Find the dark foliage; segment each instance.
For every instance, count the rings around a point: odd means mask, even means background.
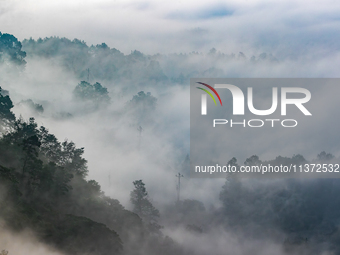
[[[8,61],[17,65],[25,65],[26,63],[27,62],[23,59],[26,57],[26,52],[25,52],[21,50],[22,46],[21,42],[17,40],[17,38],[12,35],[7,33],[3,34],[0,31],[0,62],[4,62]]]
[[[285,244],[290,245],[294,244],[300,240],[311,240],[313,245],[317,246],[322,244],[331,247],[337,254],[340,250],[339,241],[338,219],[340,218],[340,202],[338,194],[340,191],[340,179],[272,179],[268,178],[258,179],[241,179],[229,175],[220,193],[220,199],[223,205],[221,213],[218,219],[219,223],[223,222],[224,226],[238,231],[243,230],[246,235],[260,237],[267,236],[271,236],[281,232],[285,233],[287,237]],[[264,164],[278,165],[283,165],[311,163],[338,163],[333,160],[335,156],[321,151],[316,161],[307,162],[302,155],[295,155],[291,158],[278,156],[275,160],[265,161],[263,162],[255,155],[247,159],[244,163],[246,165],[258,165],[262,162]],[[237,166],[237,161],[234,157],[228,164]]]
[[[147,254],[167,254],[173,250],[178,250],[172,240],[162,235],[156,220],[160,213],[153,206],[146,196],[146,192],[141,196],[142,210],[140,216],[125,209],[118,200],[105,196],[96,180],[85,180],[88,173],[87,160],[83,158],[84,148],[77,148],[73,142],[65,140],[61,142],[43,126],[38,127],[33,117],[26,121],[21,118],[16,119],[11,110],[13,106],[9,97],[3,95],[0,99],[8,103],[3,105],[1,112],[2,126],[9,125],[9,130],[0,137],[0,186],[1,190],[0,205],[0,216],[9,228],[15,231],[19,231],[29,228],[43,241],[68,254],[92,254],[90,255],[118,254],[125,250],[132,254],[139,250],[141,245]]]
[[[108,94],[107,88],[103,87],[100,83],[96,82],[96,83],[92,85],[89,83],[85,81],[81,81],[81,83],[77,85],[73,92],[74,97],[79,100],[86,101],[92,101],[93,103],[100,104],[110,103],[110,98]]]

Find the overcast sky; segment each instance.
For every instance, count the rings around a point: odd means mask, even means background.
[[[321,2],[317,0],[236,0],[227,1],[209,0],[181,0],[164,1],[148,0],[61,0],[57,1],[31,0],[0,0],[0,17],[1,31],[13,34],[21,40],[31,37],[36,38],[54,36],[80,39],[95,45],[103,42],[126,53],[136,49],[149,54],[160,52],[164,53],[201,51],[205,52],[214,47],[226,53],[242,51],[249,54],[266,51],[282,57],[311,52],[316,55],[331,55],[339,49],[338,39],[339,35],[340,2],[333,0],[326,0]]]

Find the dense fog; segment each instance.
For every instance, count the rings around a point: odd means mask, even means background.
[[[217,2],[210,5],[186,3],[161,6],[156,2],[100,2],[94,10],[91,2],[67,4],[66,13],[81,5],[80,11],[89,14],[101,10],[102,16],[90,23],[84,21],[83,15],[67,16],[61,23],[65,25],[70,19],[79,18],[78,30],[74,27],[58,33],[60,27],[52,20],[59,15],[44,16],[52,9],[61,7],[36,2],[36,9],[30,3],[4,2],[0,19],[8,30],[0,33],[0,99],[7,104],[11,100],[14,107],[1,108],[0,175],[0,253],[16,254],[241,254],[339,254],[339,237],[340,201],[337,195],[340,188],[339,179],[278,179],[190,178],[189,168],[190,158],[190,78],[307,78],[338,77],[340,56],[337,44],[335,20],[330,18],[319,26],[307,17],[318,12],[320,19],[326,15],[334,15],[338,7],[318,9],[317,3],[312,3],[305,11],[303,1],[269,4],[261,9],[259,3],[232,2],[228,5]],[[240,165],[267,162],[282,164],[314,162],[340,164],[340,151],[337,137],[332,137],[326,132],[310,139],[308,148],[300,144],[289,144],[277,155],[269,148],[256,156],[250,148],[226,151],[226,164]],[[19,16],[16,22],[23,22],[32,15],[40,14],[50,26],[43,26],[39,31],[21,30],[13,23],[13,29],[9,30],[9,14],[15,17],[26,8],[28,14]],[[116,8],[136,15],[136,20],[142,20],[139,31],[123,14],[117,14],[127,24],[125,30],[117,25],[112,25],[115,32],[109,33],[103,24],[109,17],[108,12]],[[141,190],[145,187],[146,212],[136,206],[131,192],[137,188],[136,180],[142,180]],[[222,18],[233,24],[228,34],[222,22],[217,22],[215,27],[209,21]],[[328,104],[336,114],[337,95],[333,94]],[[180,199],[178,201],[178,173],[184,175],[181,179]],[[298,21],[301,26],[292,31],[291,20]],[[46,134],[53,134],[56,139],[48,143]],[[280,21],[283,25],[278,30],[272,21]],[[336,120],[330,130],[335,131],[339,128]],[[142,18],[156,9],[158,14]],[[45,172],[51,173],[51,179],[43,177]],[[257,141],[265,140],[265,136],[253,138]],[[254,29],[245,25],[254,21]],[[263,25],[267,26],[266,32],[260,32]],[[160,28],[170,24],[169,31]],[[34,175],[34,169],[40,169],[39,175]],[[139,38],[138,43],[133,43],[133,37]]]

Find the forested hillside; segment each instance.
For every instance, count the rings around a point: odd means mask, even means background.
[[[22,119],[16,119],[11,111],[13,106],[10,97],[0,94],[1,108],[2,127],[7,130],[2,136],[0,142],[0,153],[1,207],[0,216],[6,221],[6,226],[15,231],[21,231],[27,228],[33,229],[35,234],[44,241],[70,254],[117,254],[123,251],[123,242],[126,250],[135,249],[138,243],[147,243],[152,234],[157,235],[153,240],[153,250],[157,245],[162,252],[163,236],[155,229],[149,226],[148,221],[142,219],[136,214],[125,209],[118,200],[107,197],[101,190],[100,185],[94,180],[85,180],[88,172],[86,161],[82,156],[85,148],[77,148],[73,142],[65,140],[61,142],[43,126],[38,127],[33,118],[26,122]]]
[[[29,57],[38,57],[57,60],[60,61],[65,68],[73,71],[80,80],[85,80],[89,77],[102,81],[109,80],[113,80],[118,83],[123,82],[128,83],[130,87],[137,85],[142,86],[147,83],[166,85],[181,84],[183,85],[188,84],[190,77],[203,77],[224,76],[229,72],[225,70],[225,65],[229,63],[237,63],[253,65],[264,63],[277,63],[278,61],[272,54],[262,53],[257,56],[246,56],[243,52],[229,54],[218,51],[213,48],[207,53],[201,53],[197,52],[163,55],[164,54],[147,55],[137,50],[132,51],[127,55],[114,48],[110,48],[106,43],[88,46],[85,42],[77,39],[71,40],[66,38],[51,37],[37,40],[31,39],[22,41],[23,49]]]
[[[33,118],[26,120],[17,117],[12,113],[13,103],[7,91],[0,88],[0,115],[1,119],[0,158],[0,182],[1,186],[0,207],[0,217],[5,221],[5,227],[15,232],[19,232],[27,228],[32,229],[39,239],[68,254],[119,254],[123,252],[128,254],[137,252],[143,246],[140,253],[152,248],[153,252],[171,253],[172,245],[159,231],[159,227],[152,227],[155,223],[141,218],[136,213],[126,210],[118,200],[106,196],[98,183],[94,180],[87,180],[88,171],[87,160],[83,158],[84,148],[79,148],[71,141],[65,140],[61,142],[43,126],[39,127]],[[24,65],[26,52],[21,51],[21,45],[14,36],[2,33],[0,47],[2,64]],[[109,99],[107,95],[102,98],[93,98],[96,92],[91,93],[90,83],[82,82],[74,91],[76,98],[83,100],[83,96],[101,103]],[[99,94],[105,94],[105,90],[98,82],[93,86]],[[34,103],[30,99],[29,106],[34,108]],[[38,106],[38,111],[43,112],[42,105]]]

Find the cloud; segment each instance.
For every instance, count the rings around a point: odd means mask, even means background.
[[[228,8],[227,6],[219,4],[214,6],[208,5],[199,9],[193,8],[189,10],[178,10],[174,12],[168,13],[165,17],[169,19],[182,20],[193,20],[210,19],[221,18],[233,15],[234,11],[232,8]]]

